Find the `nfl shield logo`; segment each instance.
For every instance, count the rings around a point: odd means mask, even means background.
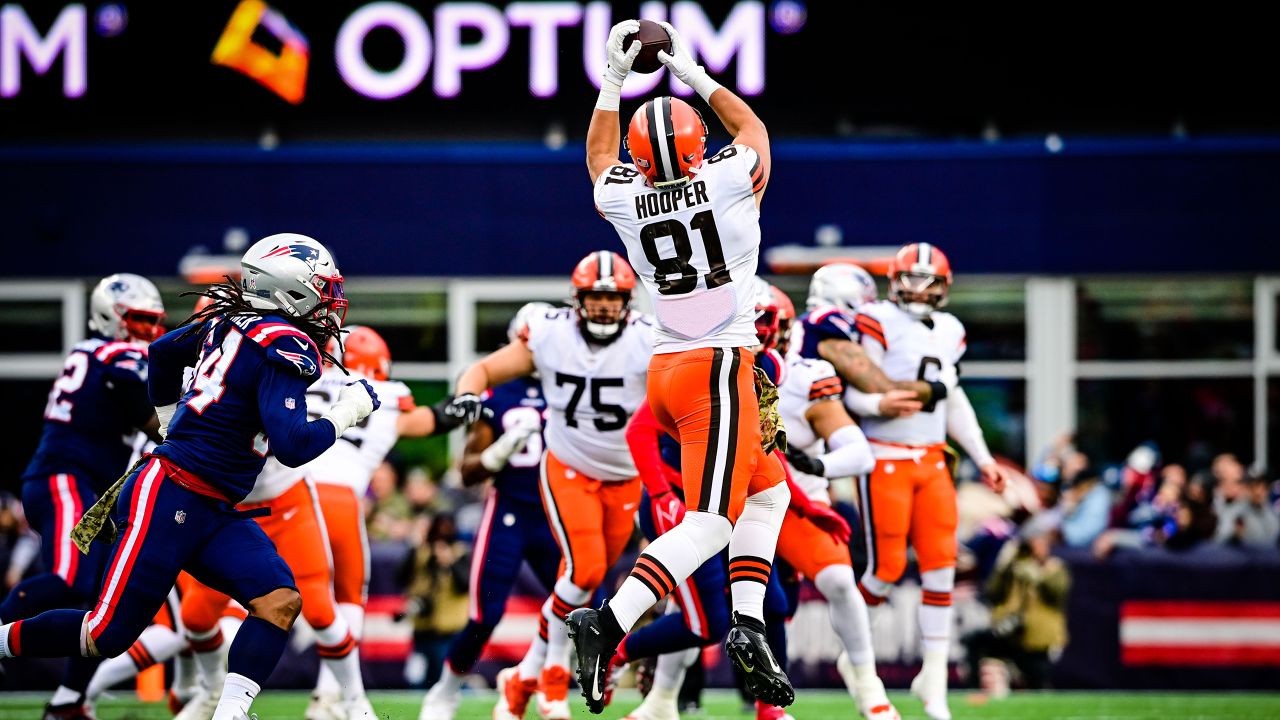
[[[290,397],[284,400],[284,404],[287,410],[294,410],[296,407],[296,403],[294,398]]]
[[[184,524],[186,519],[186,513],[182,510],[178,510],[175,514],[174,518],[177,524]]]

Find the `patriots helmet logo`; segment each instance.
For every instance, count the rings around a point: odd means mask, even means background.
[[[317,263],[320,258],[320,252],[317,248],[302,244],[293,244],[289,245],[277,247],[263,256],[263,259],[277,257],[296,257],[304,262],[312,272],[315,272]]]
[[[276,348],[275,352],[285,359],[292,363],[304,377],[315,374],[317,370],[317,366],[314,360],[307,354],[299,353],[295,353]]]
[[[119,295],[125,292],[129,289],[129,284],[122,280],[117,280],[109,284],[108,291],[114,295]]]

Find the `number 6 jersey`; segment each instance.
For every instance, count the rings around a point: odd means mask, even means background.
[[[691,181],[679,187],[661,190],[649,186],[633,164],[614,165],[597,179],[594,194],[598,212],[614,226],[626,247],[629,260],[653,299],[657,323],[655,353],[662,354],[701,348],[751,347],[757,344],[754,325],[755,304],[749,281],[756,275],[760,242],[759,213],[754,196],[766,183],[759,154],[745,145],[729,145],[694,170]]]
[[[582,337],[577,318],[570,308],[532,314],[527,324],[527,345],[533,355],[547,405],[545,441],[548,450],[566,465],[592,478],[603,481],[629,480],[637,476],[637,471],[625,439],[625,429],[629,419],[646,397],[646,380],[653,344],[653,327],[643,315],[633,312],[616,341],[604,346],[590,344]]]

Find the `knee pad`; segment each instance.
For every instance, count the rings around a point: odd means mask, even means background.
[[[727,545],[732,534],[733,527],[729,520],[723,516],[707,512],[688,512],[674,532],[680,532],[690,539],[699,552],[700,564],[716,554]]]
[[[557,580],[552,593],[562,601],[574,607],[580,607],[589,602],[592,590],[580,587],[567,577],[562,577]],[[604,569],[599,570],[600,579],[593,587],[597,587],[603,581]],[[593,578],[596,573],[592,571],[591,575]]]
[[[349,626],[344,617],[340,615],[334,615],[330,624],[324,627],[313,627],[316,634],[316,641],[319,646],[335,646],[344,641],[351,634]]]
[[[784,513],[790,504],[791,494],[788,485],[784,482],[747,497],[745,503],[744,513],[751,509],[763,510],[772,513]]]
[[[830,565],[817,573],[814,579],[814,583],[817,588],[826,598],[829,604],[835,604],[851,600],[857,591],[852,567],[847,565]]]
[[[953,590],[954,586],[955,567],[946,567],[927,571],[921,573],[921,580],[922,588],[927,591],[947,593]]]
[[[892,584],[881,580],[873,574],[869,572],[863,575],[858,586],[861,590],[868,604],[879,604],[885,600],[889,594],[892,588]]]

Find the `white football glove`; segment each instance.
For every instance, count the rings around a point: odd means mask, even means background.
[[[158,431],[162,439],[167,437],[168,429],[177,408],[177,403],[155,407],[155,410],[159,425]]]
[[[671,40],[672,52],[659,51],[657,56],[676,78],[690,87],[705,101],[709,101],[710,95],[722,86],[707,74],[704,67],[698,64],[679,34],[670,23],[664,21],[659,23],[667,32]]]
[[[633,63],[641,48],[641,43],[636,39],[629,48],[623,48],[625,36],[639,31],[639,21],[632,19],[617,23],[611,30],[606,46],[606,65],[601,84],[601,89],[596,105],[597,109],[616,112],[619,108],[621,87],[630,71]]]
[[[381,404],[371,386],[363,380],[345,385],[339,392],[338,399],[321,419],[327,419],[334,425],[337,437],[341,437],[345,431],[370,415]]]
[[[482,452],[480,458],[481,465],[491,473],[495,473],[503,469],[514,454],[521,451],[526,445],[529,438],[540,430],[541,423],[530,418],[522,417],[516,424]]]

